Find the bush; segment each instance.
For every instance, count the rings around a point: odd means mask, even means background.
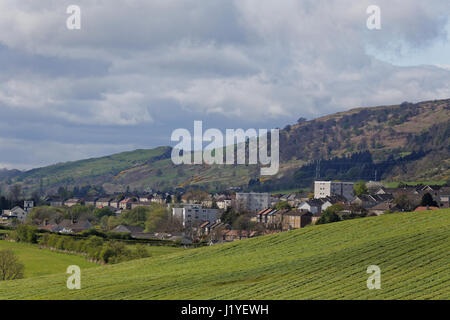
[[[37,230],[35,227],[24,225],[19,225],[16,229],[12,234],[15,240],[18,242],[37,243]]]

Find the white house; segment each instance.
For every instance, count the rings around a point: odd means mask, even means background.
[[[312,213],[312,214],[321,213],[322,211],[322,206],[324,205],[325,201],[321,199],[311,199],[302,202],[299,204],[298,209],[302,210],[306,210]]]

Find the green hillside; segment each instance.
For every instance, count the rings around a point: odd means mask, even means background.
[[[378,217],[365,218],[319,226],[231,243],[196,249],[155,258],[132,261],[120,264],[82,270],[81,290],[72,291],[65,288],[66,275],[62,273],[49,276],[0,283],[0,299],[227,299],[450,299],[450,274],[447,269],[450,264],[450,209],[430,212],[389,214]],[[378,265],[381,269],[381,290],[368,290],[366,286],[368,276],[366,272],[368,265]]]
[[[219,166],[195,165],[175,166],[170,159],[171,148],[164,147],[148,150],[139,150],[103,157],[58,164],[22,172],[7,170],[0,171],[0,187],[3,191],[13,184],[21,184],[27,194],[40,190],[45,193],[54,193],[61,187],[71,189],[88,185],[102,187],[106,193],[123,192],[127,189],[141,191],[148,187],[158,190],[172,190],[177,187],[201,186],[211,191],[223,190],[229,187],[246,186],[253,181],[252,188],[256,191],[271,191],[309,187],[316,174],[316,160],[321,160],[320,179],[360,180],[409,181],[446,181],[450,179],[450,100],[437,100],[414,103],[403,103],[399,105],[368,108],[360,108],[334,114],[308,121],[299,120],[297,124],[289,125],[280,131],[280,170],[277,176],[262,179],[262,187],[258,189],[260,181],[258,166],[237,166],[223,165]],[[365,151],[364,158],[357,155]]]

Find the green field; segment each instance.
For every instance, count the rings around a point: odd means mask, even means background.
[[[27,244],[23,243],[17,243],[0,240],[0,250],[11,249],[17,256],[21,263],[25,264],[24,274],[25,278],[34,277],[58,273],[65,272],[69,265],[77,265],[81,268],[91,268],[99,265],[87,261],[85,257],[77,255],[67,254],[44,249],[39,249],[38,245]]]
[[[62,273],[38,278],[11,281],[0,283],[0,299],[7,299],[450,299],[450,274],[448,268],[450,264],[450,209],[428,212],[387,214],[379,217],[372,217],[310,227],[298,230],[221,245],[207,247],[146,259],[82,270],[81,290],[69,290],[65,288],[66,275]],[[368,265],[378,265],[381,269],[381,290],[368,290],[366,286],[368,276],[366,272]]]
[[[151,256],[155,258],[160,256],[169,254],[183,251],[188,250],[181,247],[158,246],[146,246],[147,250]],[[132,249],[136,246],[134,245],[127,245]]]

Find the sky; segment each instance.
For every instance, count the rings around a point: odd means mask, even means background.
[[[308,119],[361,106],[374,106],[450,98],[450,2],[446,0],[421,1],[387,0],[207,0],[128,0],[124,1],[0,0],[0,167],[26,169],[56,163],[106,155],[123,151],[176,144],[170,141],[172,130],[185,128],[192,132],[194,120],[203,120],[203,128],[236,129],[284,127],[302,117]],[[66,10],[69,5],[78,5],[81,10],[81,29],[69,30],[65,24],[68,17]],[[366,10],[369,5],[378,5],[381,11],[381,30],[369,30],[366,25],[368,17]]]

